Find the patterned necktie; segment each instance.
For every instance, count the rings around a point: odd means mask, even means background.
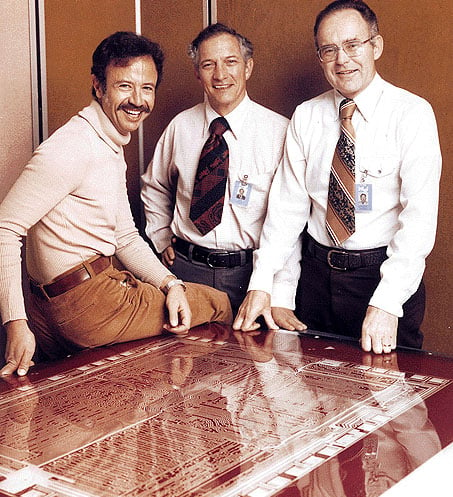
[[[225,118],[221,117],[213,120],[209,128],[211,133],[202,150],[195,179],[190,211],[190,218],[202,235],[206,234],[218,225],[221,221],[228,173],[229,155],[228,146],[222,134],[229,129],[229,125]]]
[[[329,235],[335,245],[339,245],[351,236],[355,231],[355,133],[351,121],[352,116],[356,106],[352,99],[344,99],[340,104],[340,116],[341,124],[340,137],[337,143],[332,163],[329,184],[326,226]]]

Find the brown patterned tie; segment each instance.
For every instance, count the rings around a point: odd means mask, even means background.
[[[329,235],[335,245],[339,245],[351,236],[355,231],[355,133],[351,121],[352,115],[356,108],[354,101],[349,99],[344,99],[340,104],[340,116],[341,124],[340,137],[337,143],[332,163],[329,184],[328,201],[326,223],[326,227]]]
[[[205,235],[221,222],[228,173],[229,155],[228,146],[222,134],[229,129],[229,125],[225,118],[219,117],[212,121],[209,128],[211,133],[202,150],[195,179],[190,211],[189,216],[201,234]]]

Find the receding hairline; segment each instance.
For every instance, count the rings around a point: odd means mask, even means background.
[[[222,24],[216,24],[204,29],[193,42],[189,46],[188,53],[195,67],[198,67],[199,63],[199,56],[200,48],[204,42],[224,35],[228,35],[237,40],[237,41],[242,58],[246,63],[253,58],[254,48],[252,42],[247,38],[234,30]],[[210,27],[219,29],[210,33],[201,40],[197,41],[202,33],[207,31]]]
[[[204,43],[208,42],[217,38],[223,37],[227,37],[234,40],[237,44],[239,51],[240,52],[242,57],[245,59],[243,52],[242,45],[240,39],[236,36],[230,33],[225,32],[221,32],[213,35],[200,42],[200,43],[197,50],[197,54],[199,55],[201,48]]]
[[[370,32],[370,34],[373,38],[379,35],[379,31],[377,23],[375,24],[366,19],[360,11],[352,7],[346,6],[344,8],[333,10],[329,12],[317,23],[316,27],[316,31],[314,35],[315,45],[318,46],[317,40],[319,33],[321,27],[324,22],[328,20],[335,15],[341,14],[341,13],[350,11],[351,12],[355,12],[366,25]]]

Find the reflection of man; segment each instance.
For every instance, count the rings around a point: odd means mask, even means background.
[[[324,463],[309,474],[295,483],[302,497],[334,497],[379,496],[419,466],[441,450],[440,440],[432,424],[427,417],[426,404],[421,403],[366,437],[365,439],[346,449],[339,455]]]
[[[375,13],[362,1],[339,0],[330,4],[318,15],[315,26],[315,41],[323,73],[333,89],[299,106],[294,113],[287,135],[285,159],[276,174],[270,194],[268,212],[247,297],[233,326],[246,331],[256,327],[255,318],[263,313],[269,326],[274,327],[269,308],[269,295],[273,273],[285,263],[285,258],[306,226],[307,230],[302,257],[302,270],[296,302],[296,314],[308,327],[321,331],[361,338],[363,350],[388,353],[398,345],[421,348],[423,336],[419,328],[423,319],[425,299],[422,278],[426,257],[432,248],[435,236],[441,159],[435,119],[430,105],[423,99],[384,81],[376,72],[375,63],[384,51]],[[354,204],[355,192],[361,188],[367,188],[367,209]]]
[[[147,221],[146,232],[167,266],[182,279],[210,285],[228,293],[234,310],[244,299],[252,268],[252,252],[258,245],[271,179],[282,155],[283,143],[288,119],[252,101],[247,95],[246,84],[253,71],[253,47],[250,41],[232,29],[221,24],[214,24],[203,30],[191,44],[190,53],[193,60],[196,75],[204,91],[205,101],[177,115],[170,123],[157,144],[153,159],[143,177],[144,185],[142,193]],[[200,154],[208,137],[214,120],[219,118],[228,126],[222,135],[228,154],[226,185],[217,183],[218,173],[206,175],[199,167]],[[286,307],[273,312],[284,316],[280,323],[290,326],[301,325],[287,309],[294,307],[293,296],[285,294],[288,279],[297,285],[298,272],[281,273],[274,282],[272,306]],[[206,231],[197,226],[194,214],[197,207],[209,207],[218,194],[224,194],[224,198],[211,211],[213,215],[220,212],[220,222]],[[216,186],[194,204],[196,177],[198,181],[207,176]],[[211,152],[203,158],[215,155]]]
[[[131,132],[135,131],[153,109],[156,89],[161,78],[163,55],[158,45],[134,33],[118,32],[105,39],[93,53],[92,82],[93,101],[39,147],[0,207],[0,310],[7,332],[6,366],[2,370],[3,374],[13,373],[26,374],[35,348],[35,337],[29,328],[25,312],[21,285],[20,238],[27,235],[27,269],[31,279],[32,305],[29,312],[40,348],[48,358],[64,356],[82,348],[114,343],[160,334],[163,328],[176,333],[185,333],[190,326],[217,319],[229,322],[231,314],[226,296],[208,287],[188,285],[186,294],[183,283],[161,264],[135,228],[127,199],[123,146],[129,142]],[[113,268],[110,257],[115,254],[128,271],[119,271]]]

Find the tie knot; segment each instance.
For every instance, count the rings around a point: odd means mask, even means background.
[[[345,99],[341,101],[340,106],[340,119],[351,119],[352,116],[356,108],[356,105],[354,101],[350,99]]]
[[[220,117],[215,119],[211,122],[209,129],[211,134],[219,135],[223,135],[224,132],[230,128],[228,123],[226,119],[224,117]]]

